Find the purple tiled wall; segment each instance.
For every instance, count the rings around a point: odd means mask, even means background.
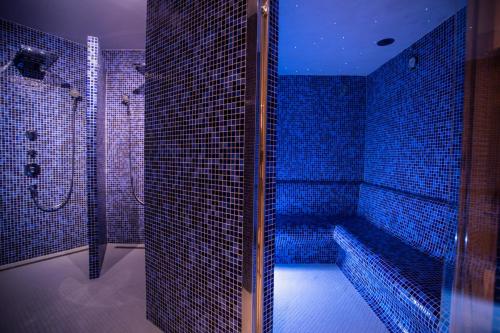
[[[131,102],[133,137],[133,165],[134,179],[139,196],[143,198],[143,129],[144,77],[135,70],[134,64],[144,62],[144,50],[101,50],[95,37],[88,38],[88,47],[10,22],[0,21],[1,33],[0,49],[1,65],[6,64],[13,59],[20,45],[24,44],[55,53],[60,57],[42,81],[22,76],[12,64],[1,73],[2,111],[0,124],[3,132],[1,145],[2,195],[2,223],[0,264],[6,264],[90,244],[90,277],[98,277],[104,254],[106,241],[117,243],[143,243],[143,208],[133,200],[130,188],[128,158],[128,119],[125,107],[121,102],[121,94],[130,94]],[[36,209],[29,195],[28,186],[36,182],[39,187],[40,202],[45,206],[52,206],[60,202],[68,188],[71,171],[71,101],[68,84],[78,89],[83,97],[77,111],[77,137],[75,190],[69,204],[60,211],[47,213]],[[24,164],[37,161],[43,169],[38,181],[30,181],[23,173]],[[40,139],[31,143],[24,135],[27,129],[37,130]],[[33,160],[27,156],[28,149],[38,150],[38,156]]]
[[[132,125],[132,170],[136,191],[139,198],[143,200],[144,186],[144,93],[145,77],[136,70],[134,64],[141,64],[145,62],[145,50],[105,50],[104,54],[107,74],[106,109],[106,147],[107,199],[106,203],[108,236],[108,242],[113,243],[144,243],[144,207],[134,199],[130,182],[129,159],[129,126],[126,106],[122,102],[122,94],[129,94]]]
[[[28,186],[35,182],[23,175],[24,164],[35,161],[41,165],[42,172],[37,181],[39,189],[39,201],[45,206],[50,206],[60,203],[68,189],[71,172],[71,99],[68,88],[62,87],[66,83],[79,90],[82,96],[85,96],[86,51],[85,46],[17,24],[0,20],[0,65],[3,66],[13,59],[21,44],[31,46],[55,53],[59,57],[42,81],[25,77],[12,65],[0,74],[0,191],[1,195],[0,210],[0,265],[19,261],[87,245],[86,133],[85,122],[85,99],[79,103],[76,115],[76,167],[74,192],[68,204],[62,209],[56,212],[48,213],[38,210],[31,200]],[[36,130],[38,134],[38,141],[29,141],[25,136],[25,130]],[[39,153],[35,159],[29,158],[26,152],[30,149],[34,149]]]
[[[245,179],[245,140],[255,134],[246,132],[245,117],[255,115],[246,112],[247,79],[255,76],[254,72],[247,71],[247,0],[225,0],[188,2],[175,0],[149,0],[148,5],[146,59],[148,70],[145,109],[145,227],[147,318],[166,332],[241,332],[242,320],[244,217]],[[266,205],[268,235],[265,241],[264,306],[269,310],[264,313],[264,332],[271,332],[272,303],[274,202],[275,155],[274,150],[276,90],[272,84],[269,97],[268,176]],[[277,2],[273,2],[271,36],[270,72],[271,80],[276,80],[277,42]],[[253,152],[256,147],[248,147]]]
[[[104,255],[104,245],[106,242],[106,235],[108,231],[106,208],[107,193],[106,182],[107,173],[106,166],[106,93],[106,68],[103,56],[103,51],[101,48],[99,55],[99,62],[97,86],[97,113],[95,118],[96,126],[96,153],[97,201],[97,220],[100,227],[100,244],[101,259]]]

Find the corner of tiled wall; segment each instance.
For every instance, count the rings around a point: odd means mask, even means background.
[[[244,268],[242,263],[244,194],[246,90],[247,78],[255,74],[247,72],[247,0],[229,2],[220,0],[190,4],[178,0],[168,1],[148,0],[148,18],[146,56],[150,79],[147,83],[145,113],[145,179],[146,199],[145,222],[147,317],[161,329],[171,332],[240,332],[242,327],[242,277]],[[272,312],[274,199],[275,90],[270,88],[269,133],[267,166],[270,172],[266,202],[267,209],[266,224],[268,235],[266,239],[265,258],[266,264],[264,280],[265,332],[272,331]],[[272,47],[269,72],[272,80],[276,80],[277,44],[277,1],[273,2],[270,34]],[[175,29],[169,24],[169,18],[177,20]]]
[[[103,125],[97,123],[98,119],[102,122],[105,118],[99,114],[105,111],[105,106],[104,99],[102,95],[105,94],[105,69],[104,61],[98,38],[90,36],[87,39],[87,78],[86,76],[87,91],[86,95],[87,101],[86,123],[87,131],[86,139],[87,145],[87,180],[88,210],[88,230],[89,252],[89,275],[90,279],[99,278],[106,250],[107,240],[106,216],[104,207],[105,203],[105,191],[99,191],[98,186],[104,184],[105,180],[100,178],[106,176],[98,171],[98,164],[106,158],[98,155],[105,151],[100,145],[104,144],[105,140],[101,137]]]

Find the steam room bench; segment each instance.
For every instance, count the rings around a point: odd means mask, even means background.
[[[278,215],[276,225],[276,264],[316,263],[337,264],[358,291],[381,319],[392,332],[445,332],[448,324],[448,314],[441,314],[441,289],[443,278],[443,259],[433,257],[407,244],[383,230],[378,228],[364,219],[357,217],[324,217],[301,215],[288,216]]]

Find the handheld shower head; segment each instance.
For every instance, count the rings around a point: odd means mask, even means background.
[[[122,97],[122,104],[127,105],[131,104],[130,103],[130,99],[129,95],[125,94],[123,94]]]
[[[81,98],[81,94],[80,93],[76,88],[71,88],[70,91],[70,96],[75,99],[79,99]]]

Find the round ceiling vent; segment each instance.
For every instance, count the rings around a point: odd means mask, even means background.
[[[387,46],[392,44],[396,41],[395,40],[394,38],[386,38],[379,40],[377,43],[378,46]]]

